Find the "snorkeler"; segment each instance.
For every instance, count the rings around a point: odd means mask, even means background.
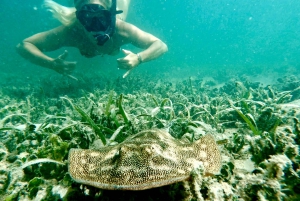
[[[67,51],[56,58],[52,58],[44,54],[44,52],[57,50],[62,47],[77,47],[82,55],[88,57],[93,57],[99,55],[115,55],[119,52],[122,45],[130,43],[144,51],[137,53],[122,49],[125,57],[117,59],[118,68],[128,70],[122,77],[126,77],[130,72],[133,69],[143,62],[152,60],[164,54],[168,49],[166,44],[156,37],[149,33],[143,31],[131,24],[124,21],[126,18],[130,0],[118,0],[118,6],[115,0],[74,0],[75,8],[69,8],[58,4],[51,0],[45,0],[45,5],[49,7],[54,16],[63,24],[58,27],[44,32],[38,33],[30,37],[25,39],[17,45],[17,51],[21,56],[35,64],[43,67],[51,69],[59,73],[71,77],[75,78],[70,75],[75,68],[77,62],[66,61]],[[123,11],[117,9],[121,4]]]

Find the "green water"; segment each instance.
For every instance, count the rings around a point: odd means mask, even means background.
[[[168,45],[169,51],[163,56],[156,60],[142,65],[136,69],[134,73],[146,73],[152,76],[163,78],[180,78],[185,79],[191,76],[212,76],[217,80],[225,79],[235,73],[265,77],[287,73],[297,74],[300,67],[299,63],[300,47],[300,3],[296,0],[267,0],[263,1],[255,0],[245,0],[241,1],[229,0],[212,1],[208,0],[189,0],[185,1],[173,0],[164,0],[142,1],[132,0],[127,21],[137,26],[143,30],[151,33],[158,37]],[[23,1],[19,0],[14,1],[2,0],[0,8],[0,24],[2,28],[0,44],[1,48],[0,61],[0,69],[3,77],[1,84],[11,83],[11,80],[20,79],[26,83],[36,84],[44,76],[48,78],[58,76],[55,72],[33,65],[19,56],[15,50],[15,46],[25,38],[39,32],[48,30],[60,25],[42,6],[42,0]],[[73,75],[84,74],[102,74],[111,76],[120,77],[124,72],[116,70],[116,58],[124,57],[121,53],[113,57],[107,56],[88,59],[81,56],[77,49],[71,48],[62,48],[54,52],[49,53],[50,56],[56,57],[66,49],[70,52],[68,60],[79,62]],[[61,0],[56,1],[66,6],[72,6],[72,0]],[[130,45],[123,47],[133,51],[140,51]]]

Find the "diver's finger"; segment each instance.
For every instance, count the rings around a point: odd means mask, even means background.
[[[128,60],[127,60],[123,58],[121,58],[117,59],[117,62],[120,63],[128,63]]]
[[[68,55],[68,51],[66,49],[63,54],[59,55],[58,58],[62,60],[65,60]]]
[[[127,55],[131,53],[132,53],[132,52],[128,50],[122,49],[122,52]]]
[[[118,68],[125,69],[130,69],[131,67],[128,63],[127,65],[125,64],[118,64]]]
[[[130,66],[129,62],[127,61],[119,61],[117,62],[118,66]]]
[[[68,68],[72,69],[72,70],[76,68],[77,62],[68,62]]]
[[[128,64],[128,61],[121,60],[123,61],[118,61],[118,64],[124,65]]]
[[[79,80],[75,77],[69,74],[67,74],[68,77],[76,81],[77,81]]]
[[[129,75],[132,70],[133,69],[128,70],[123,76],[123,78],[125,78]]]
[[[78,81],[78,79],[70,74],[66,72],[62,73],[63,76],[67,76],[67,77],[76,81]]]

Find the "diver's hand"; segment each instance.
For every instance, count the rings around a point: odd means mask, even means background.
[[[70,76],[70,75],[75,68],[77,62],[73,62],[65,61],[65,60],[68,55],[68,53],[66,49],[64,53],[60,55],[52,61],[52,69],[61,74],[65,75]]]
[[[122,49],[122,51],[126,56],[123,58],[121,58],[117,59],[119,69],[124,69],[128,71],[123,75],[123,78],[127,77],[131,71],[132,70],[137,66],[141,63],[140,62],[139,59],[137,55],[128,50]]]
[[[122,49],[122,51],[125,55],[125,57],[117,59],[118,64],[118,68],[128,70],[132,69],[139,65],[140,62],[137,55],[128,50]]]

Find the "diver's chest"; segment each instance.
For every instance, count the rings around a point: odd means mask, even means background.
[[[119,52],[119,46],[116,45],[112,42],[114,41],[108,40],[103,46],[97,45],[96,41],[91,41],[84,43],[80,44],[79,48],[78,46],[80,53],[84,56],[89,57],[93,57],[99,55],[106,55],[104,54],[110,55],[114,55]]]

